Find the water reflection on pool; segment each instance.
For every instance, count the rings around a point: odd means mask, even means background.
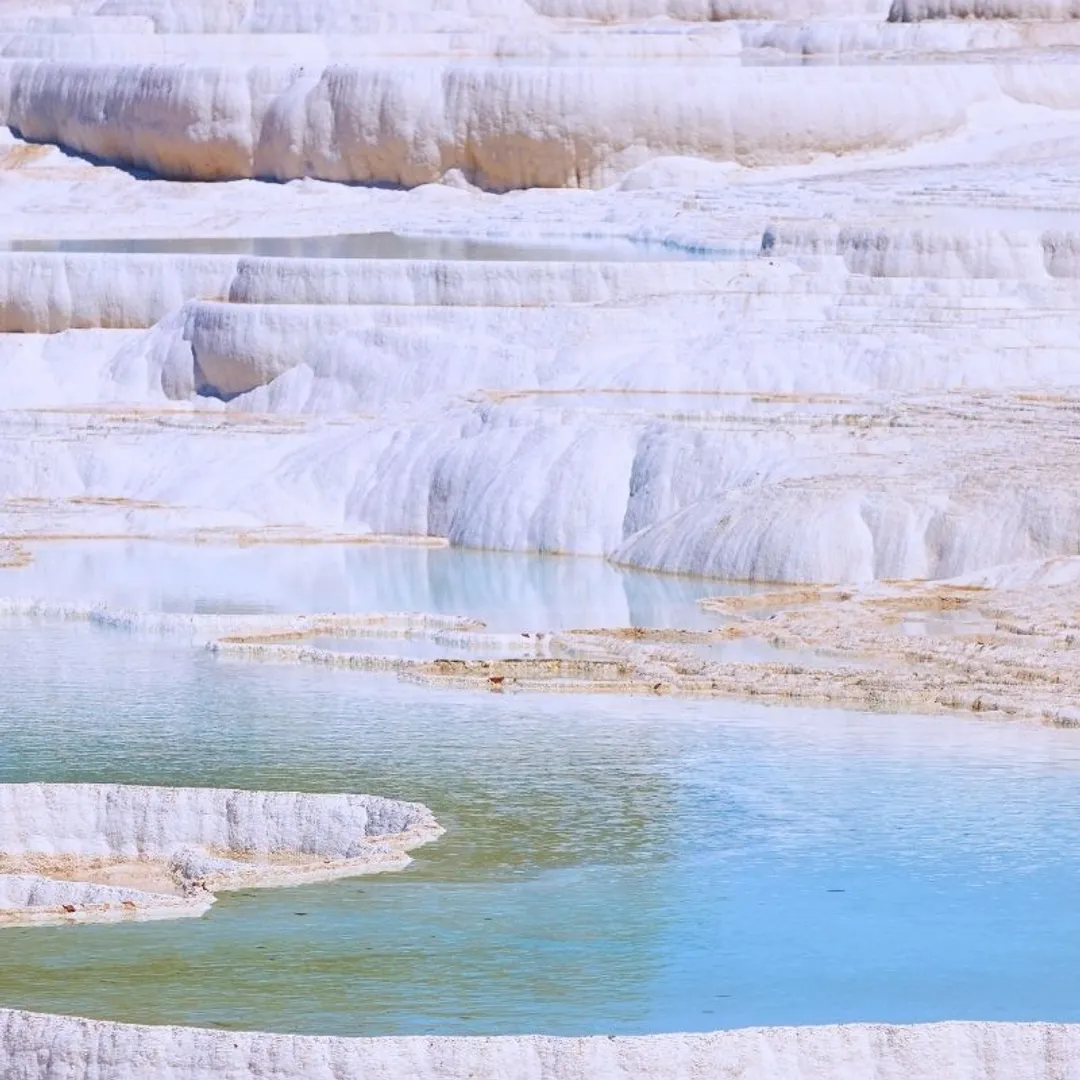
[[[427,612],[481,619],[491,632],[511,632],[630,626],[707,629],[722,626],[722,619],[701,611],[697,601],[712,595],[750,592],[753,586],[637,571],[615,566],[603,559],[521,554],[402,544],[272,544],[240,546],[113,540],[28,544],[33,559],[26,565],[0,573],[0,595],[152,611],[218,613]]]

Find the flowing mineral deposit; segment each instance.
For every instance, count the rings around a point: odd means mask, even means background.
[[[0,0],[0,620],[140,635],[230,662],[380,673],[439,690],[676,696],[1080,726],[1080,1],[1058,0]],[[1080,1076],[1076,1027],[1033,1024],[799,1028],[619,1039],[327,1039],[154,1028],[0,1010],[0,1074],[7,1080],[217,1080],[277,1076],[660,1080],[721,1073],[746,1080]],[[408,849],[439,836],[438,807],[365,796],[51,782],[0,785],[0,926],[204,916],[220,890],[298,884],[405,866]],[[433,568],[406,586],[396,550],[515,552],[514,571],[487,563],[484,601]],[[701,586],[677,617],[629,610],[619,574],[687,575]],[[594,591],[540,577],[535,556],[579,557],[601,567]],[[386,551],[346,590],[322,552]],[[215,605],[194,584],[197,547],[237,593]],[[121,541],[130,546],[113,562],[89,552]]]

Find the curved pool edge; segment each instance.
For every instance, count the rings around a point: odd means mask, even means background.
[[[441,1080],[679,1080],[712,1076],[743,1080],[861,1080],[871,1076],[878,1080],[981,1080],[1005,1076],[1013,1080],[1049,1080],[1080,1075],[1080,1024],[985,1022],[950,1022],[915,1025],[858,1024],[834,1026],[755,1028],[695,1034],[564,1037],[532,1035],[479,1037],[421,1036],[350,1038],[134,1025],[0,1008],[0,1074],[7,1080],[118,1080],[139,1076],[143,1080],[242,1080],[261,1077],[384,1080],[401,1077]]]

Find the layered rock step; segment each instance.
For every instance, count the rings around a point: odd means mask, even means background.
[[[0,926],[10,924],[198,916],[210,908],[216,891],[307,883],[402,867],[409,862],[406,851],[436,838],[442,831],[429,811],[421,805],[361,795],[331,795],[83,784],[0,784]]]

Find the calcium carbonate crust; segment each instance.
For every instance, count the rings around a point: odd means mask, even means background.
[[[806,163],[818,156],[894,151],[958,133],[976,107],[1006,111],[1020,103],[1061,110],[1080,109],[1080,84],[1063,65],[1052,78],[1036,69],[1019,74],[985,65],[825,69],[720,68],[652,65],[600,67],[461,64],[437,60],[410,64],[332,65],[319,72],[279,66],[125,65],[0,61],[0,119],[25,139],[62,145],[80,153],[183,180],[318,178],[331,181],[413,187],[438,181],[454,170],[491,192],[530,188],[598,187],[615,182],[631,169],[664,155],[681,155],[754,167]]]
[[[623,625],[617,617],[597,628],[492,633],[477,619],[399,614],[258,616],[152,613],[30,600],[0,600],[0,617],[84,621],[104,629],[186,638],[225,660],[302,664],[357,671],[395,673],[399,679],[429,687],[500,693],[589,693],[751,699],[761,703],[882,710],[898,713],[954,712],[1075,727],[1080,723],[1080,669],[1075,662],[1075,643],[1080,635],[1080,557],[1017,565],[948,582],[872,584],[862,588],[793,587],[709,597],[699,602],[716,627],[653,629]],[[444,659],[423,659],[409,649],[416,641],[447,648]],[[493,596],[513,596],[521,581],[492,581]]]
[[[719,1076],[750,1080],[927,1080],[1075,1080],[1080,1053],[1080,1025],[985,1023],[947,1023],[915,1026],[855,1025],[834,1027],[764,1028],[711,1033],[620,1037],[559,1038],[530,1035],[485,1038],[423,1037],[350,1039],[126,1025],[0,1009],[0,1068],[6,1080],[126,1080],[135,1076],[157,1080],[253,1080],[270,1076],[284,1080],[393,1080],[405,1076],[436,1080],[683,1080]]]
[[[1007,303],[1014,308],[1037,295],[1039,310],[998,323],[985,314],[986,304],[1005,303],[1005,290],[841,286],[834,295],[766,287],[748,272],[723,305],[703,296],[652,300],[627,308],[598,305],[530,309],[437,307],[379,306],[192,304],[145,335],[0,342],[0,365],[10,369],[8,428],[23,434],[0,444],[1,518],[6,536],[24,543],[60,536],[235,537],[352,539],[410,535],[470,547],[598,555],[640,568],[764,582],[844,583],[954,577],[1003,564],[1073,555],[1080,522],[1079,475],[1070,463],[1071,393],[1080,365],[1070,339],[1074,290],[1016,291]],[[891,324],[868,331],[864,320],[889,309]],[[786,312],[801,330],[769,326]],[[943,324],[931,335],[924,329],[931,315]],[[149,451],[131,454],[130,438]],[[227,456],[228,472],[211,467]]]
[[[442,831],[425,806],[367,796],[81,784],[0,784],[0,926],[62,921],[108,921],[124,918],[164,918],[203,914],[219,890],[294,885],[398,868],[408,863],[407,850],[436,838]]]

